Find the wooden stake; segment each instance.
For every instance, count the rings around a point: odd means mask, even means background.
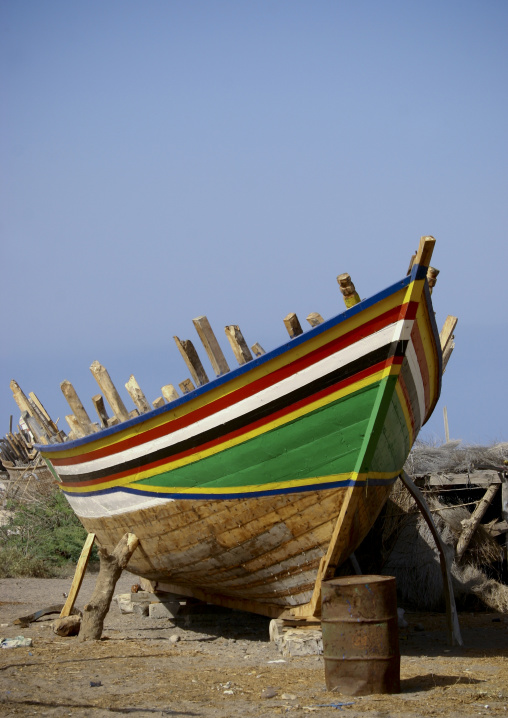
[[[132,374],[128,381],[125,385],[126,388],[140,414],[145,413],[151,410],[151,408],[144,394],[136,380]]]
[[[259,343],[256,343],[250,347],[255,356],[259,357],[265,354],[266,353]]]
[[[86,540],[76,567],[74,576],[68,596],[60,614],[61,618],[69,616],[73,610],[76,599],[80,589],[92,549],[95,538],[95,533],[89,533]]]
[[[173,336],[175,342],[191,374],[193,381],[198,387],[208,383],[209,380],[193,344],[190,340],[180,340],[177,336]]]
[[[175,388],[171,383],[162,387],[161,390],[163,396],[168,403],[169,403],[179,398],[179,395]]]
[[[201,316],[193,319],[193,323],[206,351],[216,376],[222,375],[230,371],[229,367],[223,353],[206,316]]]
[[[498,482],[489,487],[473,513],[470,519],[466,519],[463,523],[463,530],[460,536],[457,544],[455,553],[458,560],[461,559],[471,540],[478,526],[491,503],[499,487]]]
[[[253,356],[246,343],[242,333],[238,325],[227,325],[225,328],[225,332],[236,359],[240,366],[252,360]]]
[[[283,321],[290,338],[294,338],[302,334],[303,331],[297,316],[295,313],[289,313],[284,319]]]
[[[119,422],[122,422],[128,420],[128,412],[105,367],[103,367],[96,359],[90,367],[90,370],[97,382],[101,390]]]
[[[92,397],[92,401],[98,415],[102,428],[106,428],[108,426],[109,416],[105,407],[103,398],[101,394],[97,394]]]
[[[349,274],[347,273],[343,273],[337,277],[337,281],[339,285],[340,290],[343,296],[346,307],[349,308],[357,304],[361,301]]]
[[[316,312],[312,312],[306,318],[311,327],[315,327],[324,322],[323,318],[320,314]]]
[[[84,434],[89,434],[96,431],[96,429],[78,396],[72,384],[68,380],[64,380],[60,385],[61,390],[71,409],[76,419],[79,423]]]
[[[126,533],[116,546],[112,554],[108,554],[104,549],[99,548],[100,568],[95,588],[90,600],[84,607],[83,617],[78,641],[100,640],[103,628],[104,620],[110,606],[116,584],[123,570],[127,565],[132,555],[139,544],[139,540],[134,533]]]

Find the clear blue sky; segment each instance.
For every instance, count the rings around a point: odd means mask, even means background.
[[[267,351],[288,339],[282,317],[295,310],[302,321],[313,310],[327,318],[344,309],[335,276],[349,271],[362,298],[402,278],[421,235],[432,234],[438,239],[432,264],[442,270],[433,296],[439,328],[448,313],[459,316],[455,350],[444,377],[441,401],[421,437],[444,439],[442,408],[447,405],[451,436],[472,444],[507,440],[508,130],[508,5],[505,0],[401,2],[388,0],[254,1],[0,0],[1,126],[1,295],[0,436],[8,430],[9,414],[19,415],[8,386],[14,377],[26,392],[34,391],[65,430],[68,408],[58,384],[70,379],[92,416],[90,397],[99,390],[88,368],[95,358],[105,365],[131,409],[124,385],[132,372],[151,401],[165,383],[177,384],[189,375],[171,336],[197,340],[191,318],[207,314],[231,365],[235,364],[222,327],[238,323],[250,345],[258,341]]]

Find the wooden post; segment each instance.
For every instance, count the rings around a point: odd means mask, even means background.
[[[259,343],[256,343],[250,347],[255,356],[259,357],[265,354],[266,353],[265,351]]]
[[[412,496],[425,519],[436,543],[440,557],[440,561],[443,579],[443,585],[447,612],[448,638],[449,645],[463,645],[455,602],[451,577],[451,566],[446,553],[446,547],[435,525],[430,511],[424,499],[423,495],[405,471],[401,471],[400,478]]]
[[[440,333],[440,343],[442,352],[445,353],[448,346],[453,340],[453,334],[456,327],[458,321],[457,317],[451,316],[453,315],[448,315]]]
[[[448,421],[447,411],[447,407],[445,405],[443,408],[444,421],[445,433],[445,439],[446,443],[449,443],[450,439]]]
[[[431,236],[422,236],[420,240],[419,246],[417,252],[414,263],[427,267],[429,267],[436,240]]]
[[[86,540],[76,567],[75,573],[68,596],[60,615],[61,618],[69,616],[73,610],[76,599],[80,589],[92,549],[95,538],[95,533],[89,533]]]
[[[349,308],[357,304],[361,301],[349,274],[347,273],[343,273],[337,277],[337,281],[339,285],[340,290],[343,296],[346,307]]]
[[[297,316],[296,313],[289,313],[284,319],[283,321],[290,338],[295,338],[303,333],[303,331]]]
[[[236,359],[240,366],[252,360],[253,356],[246,343],[242,333],[238,325],[227,325],[225,328],[225,332]]]
[[[163,397],[161,396],[159,397],[158,397],[152,402],[152,406],[156,409],[157,409],[165,405],[165,401]]]
[[[64,380],[60,385],[61,390],[71,409],[76,419],[79,423],[84,434],[89,434],[96,431],[96,428],[93,424],[88,414],[78,396],[72,384],[68,380]]]
[[[112,554],[108,554],[104,549],[99,548],[100,568],[95,588],[90,600],[84,607],[83,617],[78,641],[100,640],[103,628],[104,620],[110,606],[116,584],[123,570],[127,565],[132,555],[139,544],[139,540],[134,533],[126,533],[116,546]]]
[[[312,312],[307,316],[307,320],[311,326],[312,327],[318,326],[320,324],[324,322],[323,318],[320,314],[316,312]]]
[[[178,393],[175,388],[171,383],[162,387],[161,390],[163,396],[165,400],[169,403],[179,398]]]
[[[90,370],[97,382],[101,390],[119,422],[122,422],[128,420],[128,412],[105,367],[103,367],[96,359],[90,367]]]
[[[190,372],[195,384],[199,387],[209,382],[209,380],[193,344],[190,340],[180,340],[177,336],[173,336],[175,342]]]
[[[499,484],[491,484],[472,514],[470,519],[463,520],[463,530],[459,538],[455,551],[457,560],[461,559],[470,542],[472,537],[485,513],[490,505],[500,485]]]
[[[70,428],[71,434],[73,438],[82,438],[88,434],[85,432],[80,423],[74,414],[64,416]]]
[[[230,370],[224,355],[206,316],[201,316],[193,319],[193,323],[206,351],[216,376],[219,376],[229,372]]]
[[[145,413],[151,410],[151,408],[144,394],[136,380],[132,374],[125,386],[134,403],[140,414]]]
[[[103,398],[101,394],[97,394],[92,397],[92,401],[98,415],[102,428],[106,428],[108,426],[109,416],[105,407]]]
[[[190,379],[187,378],[180,383],[179,382],[179,387],[181,390],[183,394],[187,394],[194,390],[196,388]]]

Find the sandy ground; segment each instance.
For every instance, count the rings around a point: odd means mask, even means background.
[[[210,616],[181,616],[175,621],[122,614],[114,604],[107,617],[102,641],[80,644],[76,637],[60,638],[52,631],[52,619],[43,619],[22,630],[13,620],[55,603],[64,603],[63,593],[69,591],[70,579],[1,579],[0,584],[0,637],[23,636],[33,638],[33,647],[0,650],[0,716],[88,716],[92,718],[130,713],[140,718],[162,716],[187,716],[208,718],[295,715],[338,716],[338,710],[352,718],[367,714],[371,717],[436,715],[457,718],[482,715],[508,715],[508,617],[485,613],[459,614],[464,647],[448,647],[443,614],[406,614],[410,626],[400,632],[402,693],[349,698],[326,690],[322,656],[283,658],[268,638],[268,618],[219,610]],[[93,590],[95,576],[87,575],[76,604],[81,609]],[[122,575],[116,593],[129,592],[134,579],[130,574]]]

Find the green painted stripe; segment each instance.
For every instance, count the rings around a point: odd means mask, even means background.
[[[392,473],[401,470],[405,462],[410,450],[410,441],[407,426],[401,406],[396,392],[393,392],[384,423],[371,462],[371,471],[375,472],[379,471]]]
[[[273,430],[197,462],[136,482],[136,487],[149,486],[195,488],[258,486],[274,482],[285,482],[353,471],[378,394],[379,386],[387,380],[382,380]]]

